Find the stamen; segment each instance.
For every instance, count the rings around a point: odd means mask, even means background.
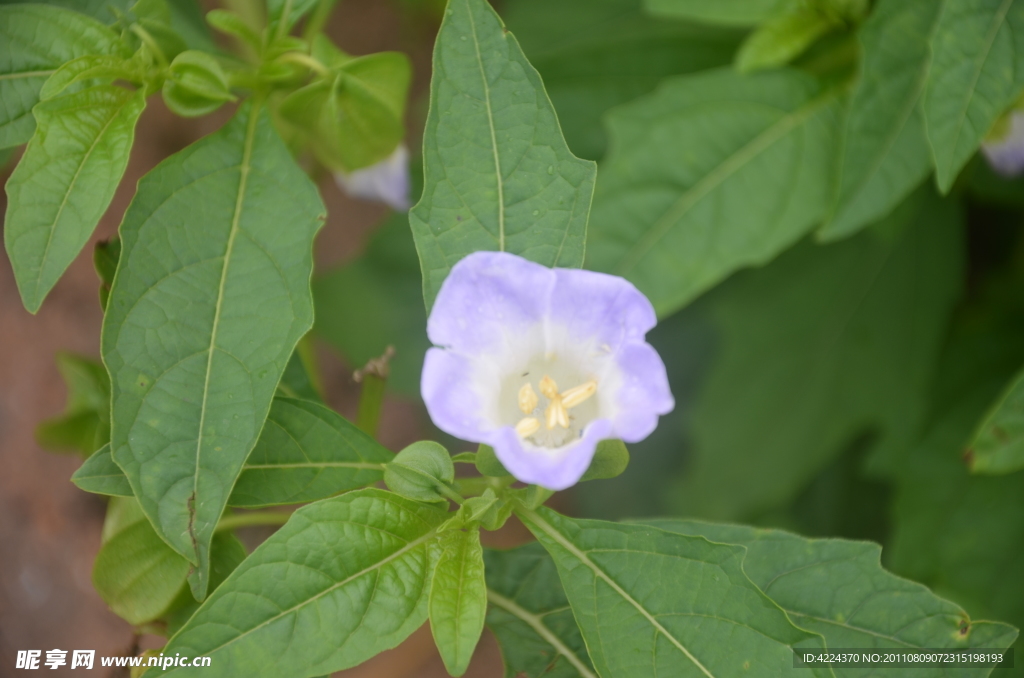
[[[520,388],[518,395],[518,405],[523,414],[531,414],[537,406],[539,400],[530,383],[526,383]]]
[[[535,417],[527,417],[520,420],[515,427],[516,433],[522,438],[526,438],[532,435],[538,431],[540,427],[540,423]]]
[[[546,428],[549,430],[554,429],[557,424],[564,428],[568,428],[569,424],[568,412],[559,396],[554,397],[545,412]]]
[[[596,393],[597,387],[597,380],[591,380],[585,383],[567,390],[561,396],[563,405],[567,408],[572,408],[582,403]]]
[[[557,385],[555,381],[549,376],[545,375],[539,383],[540,392],[546,397],[553,400],[559,397]]]

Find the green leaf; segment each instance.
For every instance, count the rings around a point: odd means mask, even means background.
[[[38,127],[21,160],[6,185],[8,204],[5,220],[4,239],[24,305],[32,314],[38,310],[44,298],[88,240],[109,204],[125,170],[133,141],[135,125],[145,106],[143,90],[132,91],[112,85],[101,85],[41,102],[33,110]]]
[[[884,570],[880,561],[882,548],[877,544],[833,539],[807,539],[784,531],[677,519],[654,519],[643,523],[678,534],[702,536],[713,542],[743,545],[747,552],[742,567],[755,584],[785,610],[796,626],[822,634],[829,648],[901,649],[910,651],[921,648],[1007,648],[1017,635],[1015,629],[1005,624],[972,620],[962,608],[937,596],[920,584],[900,578]],[[876,675],[874,670],[835,667],[836,678]],[[945,669],[920,669],[923,675],[945,676]],[[991,669],[975,668],[965,675],[987,676]]]
[[[435,530],[445,518],[445,511],[372,488],[321,501],[298,510],[288,523],[255,550],[211,596],[163,650],[166,655],[210,656],[221,677],[268,678],[289,675],[316,676],[351,667],[401,642],[426,620],[430,577],[437,556]],[[164,673],[169,676],[202,675],[205,669],[177,668]],[[271,581],[288,582],[283,586],[267,586]]]
[[[485,623],[498,639],[504,660],[506,678],[523,675],[529,678],[597,678],[563,589],[553,560],[539,543],[535,542],[507,551],[486,549],[484,553],[489,606]]]
[[[940,3],[942,8],[931,44],[932,62],[924,92],[923,110],[928,139],[935,162],[938,185],[944,193],[949,190],[960,171],[999,118],[1019,95],[1024,84],[1024,4],[1010,0],[962,0]]]
[[[492,447],[481,443],[476,454],[475,465],[478,471],[482,475],[492,477],[506,477],[511,475],[504,467],[498,459]]]
[[[100,280],[99,294],[101,307],[105,310],[120,254],[121,245],[119,238],[115,237],[108,240],[97,242],[93,254],[94,267]]]
[[[81,56],[93,54],[120,54],[123,49],[113,31],[91,18],[70,10],[32,4],[0,5],[0,103],[0,149],[26,143],[31,138],[35,125],[31,110],[38,101],[38,94],[47,78],[64,63]]]
[[[709,23],[742,26],[754,26],[763,22],[790,4],[790,0],[715,0],[711,3],[706,0],[645,0],[645,7],[652,13],[659,16]]]
[[[407,215],[395,214],[372,236],[365,252],[361,257],[316,279],[313,286],[316,315],[315,331],[343,353],[350,365],[360,366],[383,354],[389,345],[395,347],[394,357],[389,361],[390,371],[387,386],[409,396],[419,397],[423,358],[430,344],[426,334],[426,315],[422,301],[422,287],[419,265]]]
[[[431,631],[448,673],[457,677],[465,673],[482,633],[487,606],[487,590],[484,574],[484,562],[479,529],[445,531],[441,544],[443,549],[433,573],[429,598],[429,615]]]
[[[281,103],[279,111],[281,116],[299,128],[316,156],[325,166],[334,171],[351,171],[367,167],[387,158],[395,149],[404,136],[403,122],[408,88],[411,76],[411,67],[408,57],[398,52],[382,52],[346,60],[320,79],[288,95]]]
[[[373,484],[383,479],[383,465],[396,457],[339,415],[320,404],[278,396],[275,400],[258,442],[244,465],[228,501],[229,507],[256,508],[314,501],[348,490]],[[86,461],[72,477],[72,481],[83,490],[100,494],[132,496],[132,490],[127,478],[114,461],[109,446],[105,446]]]
[[[310,179],[299,169],[258,104],[246,104],[224,128],[163,161],[141,181],[120,229],[122,254],[106,313],[102,341],[104,360],[112,377],[112,451],[155,528],[173,548],[198,566],[190,582],[197,599],[205,597],[210,539],[242,465],[257,441],[281,375],[298,341],[313,324],[310,285],[312,239],[323,222],[324,208]]]
[[[1001,474],[1024,469],[1024,423],[1021,418],[1024,407],[1024,375],[1020,375],[1011,385],[984,419],[970,444],[969,462],[971,470],[976,473]]]
[[[938,198],[930,187],[923,187],[887,219],[854,238],[827,247],[805,242],[763,269],[738,275],[706,298],[708,317],[720,336],[718,349],[689,415],[694,448],[685,477],[668,491],[673,512],[715,519],[743,520],[784,504],[822,468],[865,435],[876,436],[871,461],[875,468],[891,467],[913,441],[925,413],[927,391],[949,315],[961,289],[961,229],[957,206]]]
[[[630,458],[629,452],[623,441],[616,439],[607,439],[599,442],[597,446],[593,460],[581,479],[583,481],[614,478],[622,474],[628,466]]]
[[[160,617],[172,604],[185,584],[191,564],[163,541],[142,512],[137,512],[133,522],[119,525],[119,530],[104,543],[95,561],[92,578],[94,586],[113,611],[134,626]],[[135,499],[117,498],[111,501],[135,502]]]
[[[144,76],[136,60],[126,60],[122,56],[102,55],[87,55],[75,59],[64,64],[48,78],[39,92],[39,99],[44,100],[52,98],[60,94],[76,83],[83,81],[94,81],[94,84],[109,84],[118,79],[129,81],[141,80]]]
[[[215,534],[211,543],[210,591],[215,591],[240,564],[244,561],[248,554],[240,540],[231,531],[222,531]],[[167,635],[172,636],[183,627],[201,605],[191,594],[190,590],[183,586],[169,614],[166,615]]]
[[[103,366],[94,360],[61,351],[56,357],[57,366],[66,384],[68,396],[64,412],[58,417],[44,421],[36,428],[36,438],[42,446],[51,449],[74,449],[86,456],[91,455],[110,441],[109,415],[110,401],[109,379]]]
[[[607,118],[612,143],[596,191],[588,247],[588,262],[593,268],[626,277],[646,294],[662,317],[674,311],[740,267],[764,263],[792,244],[817,223],[826,208],[832,153],[841,89],[823,89],[816,80],[798,71],[784,70],[742,76],[729,69],[666,80],[655,93],[614,110]]]
[[[478,250],[507,251],[548,266],[578,267],[582,265],[587,222],[596,171],[594,163],[576,158],[568,149],[539,76],[486,0],[450,0],[435,44],[429,109],[424,140],[425,184],[422,197],[409,214],[422,269],[424,298],[428,309],[452,266],[463,257]]]
[[[750,72],[784,65],[799,55],[821,37],[838,26],[833,19],[817,8],[810,5],[797,5],[793,10],[772,18],[751,34],[743,44],[736,56],[736,67],[742,72]]]
[[[255,447],[246,462],[228,501],[231,506],[253,508],[313,501],[345,491],[374,484],[383,478],[383,464],[396,459],[393,454],[342,417],[325,406],[306,400],[277,397]]]
[[[319,0],[267,0],[267,9],[269,18],[272,23],[279,21],[284,18],[285,29],[288,30],[316,6]]]
[[[454,482],[454,465],[448,452],[441,444],[431,441],[421,441],[412,444],[403,449],[385,467],[384,480],[390,490],[408,498],[427,502],[444,501],[446,496],[440,489]]]
[[[607,110],[652,91],[664,77],[694,72],[730,64],[741,35],[738,31],[699,26],[673,20],[652,18],[643,11],[642,0],[508,0],[501,5],[501,14],[508,28],[517,38],[526,56],[542,77],[545,88],[557,112],[565,139],[572,152],[579,157],[598,160],[604,155],[607,142],[602,119]]]
[[[742,676],[752,668],[761,675],[788,673],[792,668],[794,648],[824,649],[822,636],[795,627],[785,613],[749,580],[741,567],[746,550],[740,546],[712,543],[701,537],[688,537],[645,526],[570,519],[543,507],[536,512],[521,510],[517,514],[551,554],[598,674],[620,678],[669,675]],[[829,668],[813,669],[812,675],[831,676]]]
[[[862,55],[841,138],[834,194],[829,215],[818,236],[823,240],[835,240],[849,235],[887,214],[930,174],[931,162],[919,105],[931,65],[930,41],[942,4],[938,2],[908,2],[904,0],[880,0],[858,34]]]
[[[316,366],[314,350],[308,334],[300,342],[290,358],[278,387],[279,393],[287,397],[307,400],[318,403],[324,404],[320,392],[322,387],[316,374]]]
[[[82,490],[93,493],[121,497],[133,497],[133,492],[130,484],[124,473],[114,461],[108,444],[104,445],[93,453],[71,477],[71,481]]]

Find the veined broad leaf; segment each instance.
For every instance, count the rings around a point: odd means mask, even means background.
[[[372,488],[321,501],[296,511],[287,524],[256,549],[209,598],[163,650],[166,655],[210,656],[221,678],[278,678],[285,675],[316,676],[354,666],[383,650],[397,645],[426,620],[430,577],[437,555],[435,530],[447,516],[446,511]],[[206,669],[178,668],[165,673],[169,676],[201,676]]]
[[[429,598],[429,615],[431,631],[448,673],[457,677],[465,673],[482,633],[487,606],[487,590],[484,574],[484,562],[479,527],[467,530],[451,530],[444,533],[441,540],[441,553],[433,573]]]
[[[39,100],[39,92],[47,78],[64,63],[85,55],[123,53],[124,48],[113,31],[92,18],[67,9],[35,4],[0,5],[0,148],[15,146],[30,140],[35,126],[31,110]]]
[[[916,2],[912,0],[880,0],[858,34],[862,52],[856,84],[852,93],[841,137],[834,194],[828,219],[818,233],[820,240],[832,240],[847,236],[887,214],[930,173],[931,161],[919,105],[931,66],[930,42],[943,2]]]
[[[784,505],[821,469],[862,436],[874,435],[871,461],[877,469],[890,468],[913,441],[924,418],[931,376],[948,318],[960,292],[961,226],[955,205],[941,199],[926,185],[884,221],[852,239],[826,246],[805,242],[763,268],[736,276],[702,300],[721,341],[689,415],[694,454],[681,481],[671,487],[672,512],[714,519],[743,520]]]
[[[215,591],[238,566],[244,561],[248,554],[245,547],[234,533],[228,530],[216,532],[211,543],[210,591]],[[181,589],[169,612],[162,617],[166,620],[166,629],[168,637],[175,634],[192,616],[201,604],[193,596],[183,580]]]
[[[428,309],[452,266],[469,253],[481,250],[508,251],[549,266],[582,267],[587,222],[596,171],[594,163],[576,158],[567,147],[540,78],[486,0],[450,0],[434,48],[430,104],[424,139],[425,184],[422,197],[409,214],[421,265],[424,297]]]
[[[507,551],[486,549],[484,553],[489,603],[486,622],[500,644],[507,678],[524,675],[528,678],[597,678],[561,583],[553,560],[539,543],[535,542]]]
[[[829,187],[830,167],[841,89],[823,89],[814,78],[791,69],[742,76],[729,69],[667,80],[655,93],[611,111],[607,119],[611,137],[610,153],[602,168],[595,197],[587,259],[594,268],[628,278],[646,294],[660,315],[668,315],[742,266],[765,263],[812,228],[824,214]]]
[[[5,243],[24,305],[32,314],[38,310],[44,298],[88,240],[110,202],[126,168],[134,137],[135,125],[145,106],[144,92],[111,85],[100,85],[40,102],[33,110],[37,127],[24,155],[6,185],[8,201],[4,232]]]
[[[1024,376],[1018,376],[994,407],[984,419],[970,444],[969,462],[972,472],[997,474],[1013,472],[1024,469]]]
[[[199,567],[189,579],[197,599],[205,597],[211,537],[243,464],[257,441],[282,373],[297,343],[313,324],[310,285],[312,241],[325,216],[314,185],[296,165],[259,103],[244,105],[224,128],[167,159],[142,179],[120,229],[122,253],[105,316],[102,341],[104,360],[112,377],[112,452],[156,530],[173,548]]]
[[[824,649],[822,636],[795,627],[784,612],[752,583],[741,567],[746,550],[740,546],[712,543],[702,537],[689,537],[646,526],[569,519],[543,507],[535,512],[521,509],[517,513],[552,556],[598,674],[618,678],[666,676],[744,676],[753,670],[765,676],[792,670],[794,648]],[[830,668],[811,668],[809,675],[832,677]]]
[[[646,9],[655,15],[701,22],[741,26],[754,26],[761,23],[791,3],[789,0],[645,0]]]
[[[654,519],[643,523],[678,534],[702,536],[713,542],[743,545],[747,551],[742,567],[755,584],[786,611],[797,626],[820,633],[829,648],[899,649],[909,651],[922,648],[1007,648],[1018,634],[1007,624],[973,620],[958,606],[935,595],[922,585],[893,575],[880,567],[881,547],[873,543],[828,539],[807,539],[784,531],[678,519]],[[877,669],[834,667],[837,678],[856,678],[877,675]],[[984,678],[992,670],[988,668],[963,668],[963,675]],[[923,676],[946,676],[949,670],[940,668],[922,669],[916,671]]]
[[[226,505],[241,508],[254,508],[314,501],[345,491],[374,484],[383,478],[383,464],[394,459],[394,455],[341,416],[320,404],[278,396],[274,402],[258,442],[244,465]],[[132,489],[127,478],[114,461],[109,446],[105,446],[86,461],[72,477],[72,481],[83,490],[100,494],[132,496]]]

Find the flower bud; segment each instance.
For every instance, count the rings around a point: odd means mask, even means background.
[[[390,490],[405,497],[420,501],[430,502],[445,501],[445,496],[438,488],[454,482],[454,465],[447,450],[439,443],[428,441],[420,441],[405,448],[397,454],[393,462],[385,464],[384,481]]]
[[[214,111],[224,103],[235,99],[230,91],[227,77],[215,58],[205,53],[197,51],[186,51],[178,55],[170,65],[168,77],[163,86],[163,96],[167,105],[173,112],[186,117],[200,116]]]

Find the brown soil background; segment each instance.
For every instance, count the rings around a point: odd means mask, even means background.
[[[132,627],[109,611],[91,584],[91,566],[98,550],[105,507],[104,499],[78,490],[67,480],[81,462],[77,456],[50,453],[37,446],[33,432],[38,422],[61,412],[67,394],[53,359],[59,350],[98,358],[102,316],[91,258],[94,243],[114,235],[139,178],[167,156],[217,128],[231,113],[225,110],[201,119],[184,120],[169,113],[158,97],[152,97],[140,123],[126,176],[93,238],[34,317],[22,307],[7,257],[0,257],[0,589],[0,677],[24,674],[14,669],[17,650],[92,649],[99,656],[127,655],[135,640]],[[412,18],[391,0],[342,0],[331,19],[329,32],[342,48],[356,55],[397,48],[412,56],[415,72],[410,108],[410,148],[419,145],[430,73],[430,51],[437,25],[427,17]],[[320,186],[330,216],[315,246],[319,271],[358,255],[369,232],[388,212],[380,205],[346,198],[327,178]],[[441,678],[447,675],[433,645],[429,630],[424,626],[399,647],[338,675],[347,678]],[[324,346],[319,349],[328,401],[346,416],[354,415],[358,388],[351,378],[352,367]],[[386,404],[381,427],[383,443],[396,450],[415,439],[424,424],[419,406],[392,398]],[[466,678],[489,678],[504,675],[496,642],[486,631]],[[499,533],[488,535],[489,545],[512,545],[528,540],[524,527],[512,523]],[[142,647],[160,646],[161,638],[142,637]],[[243,537],[251,543],[266,535],[250,529]],[[44,667],[47,675],[77,675],[66,668],[52,672]],[[98,667],[95,676],[123,675]],[[6,194],[0,194],[0,209],[6,209]],[[5,183],[11,166],[0,177]]]

